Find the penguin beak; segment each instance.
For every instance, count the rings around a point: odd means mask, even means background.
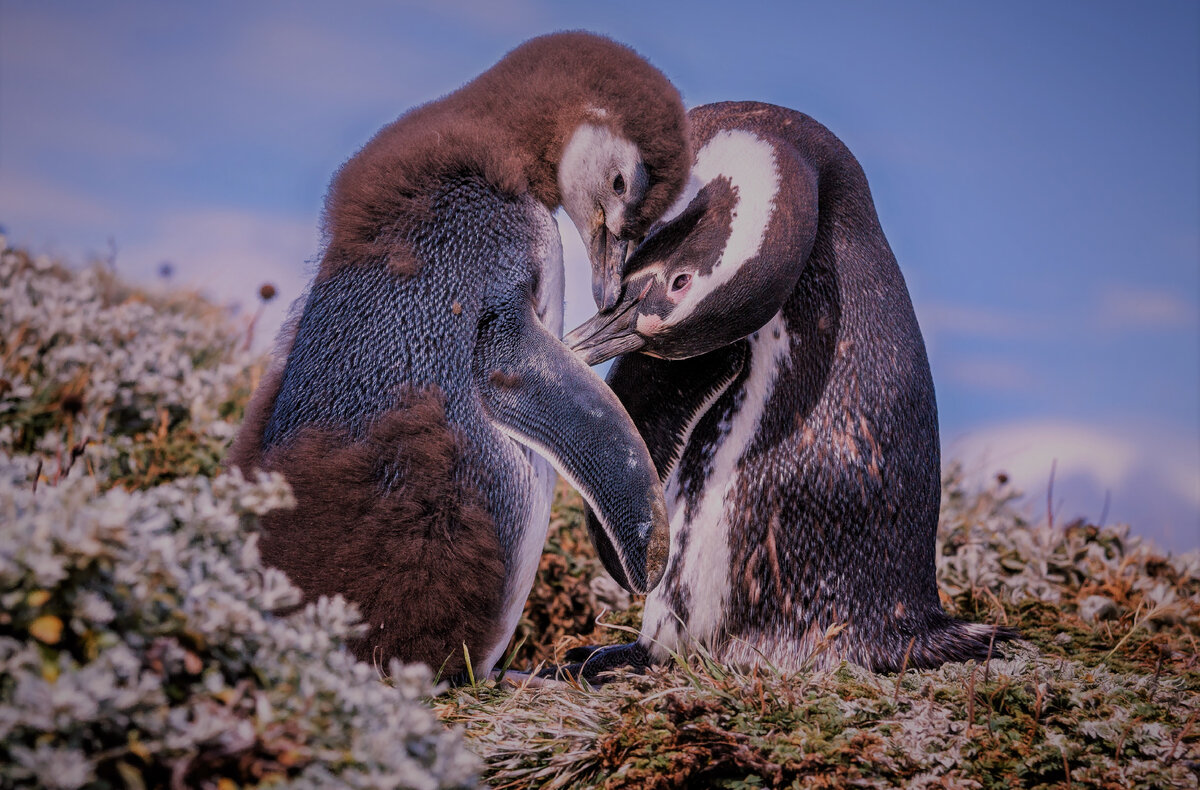
[[[566,335],[563,341],[590,366],[596,365],[620,355],[639,350],[645,346],[646,341],[636,330],[636,321],[639,314],[636,308],[640,299],[627,299],[612,311],[599,313]]]
[[[608,229],[601,213],[599,225],[592,231],[589,247],[589,255],[593,273],[593,297],[601,313],[612,309],[619,299],[621,288],[621,273],[630,246],[628,241],[621,240]]]

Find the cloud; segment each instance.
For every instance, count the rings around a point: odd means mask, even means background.
[[[221,66],[231,79],[248,81],[275,94],[304,100],[327,111],[384,107],[388,115],[396,116],[413,105],[430,101],[461,86],[507,50],[464,52],[439,37],[395,36],[391,25],[402,24],[405,16],[440,18],[442,25],[472,29],[494,39],[499,32],[514,35],[513,45],[545,25],[543,12],[532,2],[493,3],[486,0],[446,0],[437,4],[381,2],[357,8],[359,18],[373,22],[331,22],[322,18],[324,10],[282,19],[278,14],[260,14],[242,26]]]
[[[1008,339],[1040,335],[1047,329],[1048,323],[1044,318],[1028,316],[1015,312],[977,305],[951,304],[943,302],[923,302],[914,306],[922,329],[926,335],[960,336],[993,339]]]
[[[137,111],[146,111],[163,67],[149,70],[135,60],[138,48],[129,41],[145,32],[122,23],[121,15],[99,9],[78,9],[68,14],[41,7],[8,5],[4,9],[4,25],[0,25],[0,78],[5,110],[0,116],[0,154],[10,161],[26,157],[32,140],[40,151],[101,157],[121,156],[143,159],[162,158],[176,152],[176,143],[147,125]]]
[[[325,112],[362,108],[365,101],[386,105],[397,115],[415,101],[427,101],[438,94],[428,94],[427,84],[438,76],[439,61],[451,59],[449,55],[415,49],[411,46],[392,48],[369,44],[345,30],[330,29],[310,19],[293,18],[285,20],[269,17],[254,20],[240,31],[222,62],[223,78],[242,80],[256,88],[247,95],[252,99],[266,89],[273,96],[284,96],[294,101],[303,100],[306,107],[320,106]],[[238,96],[237,100],[246,101],[247,96]],[[246,106],[251,116],[254,107]],[[447,82],[446,89],[457,86]],[[381,96],[395,99],[381,101]]]
[[[4,133],[0,140],[0,154],[6,160],[19,159],[34,149],[40,152],[54,152],[55,156],[78,155],[92,160],[118,158],[131,162],[158,162],[177,154],[180,148],[176,143],[153,129],[142,120],[116,116],[110,108],[77,104],[66,114],[63,108],[40,98],[19,102],[19,112],[10,111],[0,126]],[[14,150],[23,156],[11,157]]]
[[[1195,302],[1169,291],[1143,288],[1127,284],[1107,286],[1098,296],[1097,319],[1102,328],[1113,330],[1164,330],[1197,327],[1197,311]]]
[[[117,221],[118,213],[111,205],[86,193],[51,181],[27,176],[7,170],[0,170],[2,187],[0,191],[0,220],[7,224],[42,224],[62,223],[74,227],[82,225],[97,229],[107,230]]]
[[[319,253],[320,239],[316,217],[299,218],[278,214],[238,210],[217,206],[136,210],[128,206],[93,199],[88,193],[47,181],[5,173],[0,191],[0,219],[11,242],[63,260],[72,265],[83,265],[98,255],[107,255],[110,241],[115,247],[115,264],[120,275],[139,283],[155,286],[160,264],[170,262],[174,271],[173,284],[194,286],[217,300],[250,309],[256,306],[258,289],[265,281],[276,285],[279,295],[265,310],[258,324],[258,340],[271,337],[285,316],[288,303],[300,295],[311,276],[309,261]]]
[[[989,468],[1001,469],[1015,479],[1035,480],[1044,485],[1054,465],[1059,473],[1083,472],[1109,487],[1116,486],[1130,474],[1139,456],[1135,447],[1090,425],[1054,420],[1032,420],[1023,422],[1007,423],[975,429],[953,445],[963,459],[970,459]]]
[[[1166,253],[1184,261],[1195,262],[1200,256],[1200,230],[1189,228],[1166,234],[1162,244]]]
[[[1137,533],[1148,535],[1176,550],[1200,547],[1200,449],[1179,432],[1162,427],[1109,427],[1068,419],[1033,419],[999,423],[977,428],[947,443],[945,458],[961,460],[976,479],[1004,470],[1016,486],[1037,501],[1045,496],[1053,468],[1056,515],[1070,518],[1082,513],[1097,518],[1107,495],[1111,495],[1110,521],[1130,522]]]
[[[943,362],[939,369],[946,370],[951,379],[973,390],[991,392],[1027,393],[1036,390],[1039,382],[1025,363],[1009,360],[985,357],[977,357],[969,359],[956,359]]]
[[[937,375],[976,391],[1014,393],[1028,393],[1036,389],[1040,383],[1030,367],[1027,351],[1031,340],[1041,340],[1052,334],[1049,319],[1045,317],[1033,317],[1014,311],[976,305],[954,304],[943,302],[923,302],[914,306],[922,332]],[[1009,358],[995,356],[994,348],[1008,349]],[[1023,355],[1020,360],[1010,358],[1014,350]]]
[[[121,30],[121,23],[118,18],[98,7],[76,9],[76,13],[64,13],[45,4],[6,4],[3,10],[4,25],[0,25],[0,61],[8,72],[4,78],[16,84],[26,80],[34,73],[59,85],[78,82],[81,77],[104,80],[124,76],[128,69],[121,64],[128,58],[123,47],[114,47],[107,34]]]

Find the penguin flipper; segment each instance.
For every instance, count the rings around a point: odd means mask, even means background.
[[[606,384],[540,323],[529,303],[484,318],[480,323],[475,362],[475,374],[485,410],[498,429],[544,456],[574,485],[597,515],[599,528],[591,534],[608,570],[619,583],[634,592],[645,593],[654,587],[663,574],[669,550],[669,530],[661,485],[649,452],[632,421]]]

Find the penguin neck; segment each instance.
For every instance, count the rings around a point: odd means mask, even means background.
[[[854,294],[864,293],[868,283],[896,269],[895,260],[881,227],[864,171],[849,149],[828,129],[810,118],[800,114],[788,132],[789,142],[799,151],[816,178],[816,226],[811,249],[804,268],[824,272],[836,281],[837,291],[852,302]]]
[[[839,289],[852,303],[853,295],[873,292],[894,291],[897,285],[902,293],[907,293],[902,282],[895,283],[899,273],[894,256],[881,227],[866,178],[856,160],[846,152],[845,157],[839,158],[822,169],[819,190],[818,242],[814,246],[814,255],[818,252],[827,258],[826,265],[836,273]]]

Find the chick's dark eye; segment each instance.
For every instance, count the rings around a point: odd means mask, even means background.
[[[622,175],[618,173],[614,178],[612,186],[614,192],[618,195],[623,195],[625,191],[626,187],[625,181]]]
[[[687,287],[690,283],[691,275],[686,273],[677,275],[672,281],[671,286],[671,291],[680,291]]]

